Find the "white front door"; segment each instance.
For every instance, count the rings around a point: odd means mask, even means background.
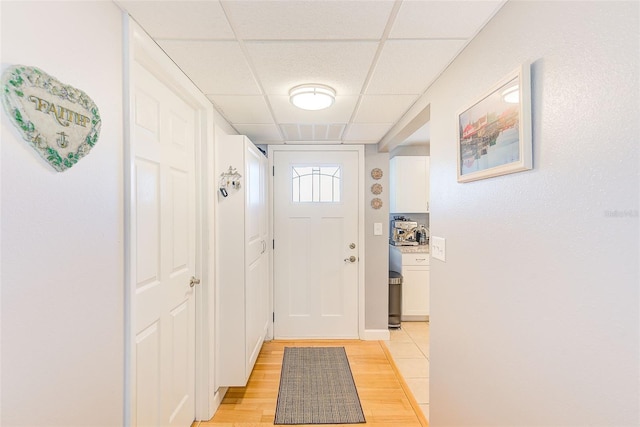
[[[132,281],[133,327],[133,387],[132,424],[138,426],[190,426],[195,417],[195,292],[189,281],[195,273],[196,248],[195,229],[195,111],[144,67],[135,62],[131,89],[133,100],[131,121],[132,185],[132,255],[134,276]]]
[[[274,309],[275,315],[274,332],[275,338],[357,338],[359,314],[359,257],[362,252],[359,246],[359,155],[357,151],[273,151],[274,172],[273,185],[274,211]]]

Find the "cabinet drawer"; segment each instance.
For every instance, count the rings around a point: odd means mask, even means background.
[[[402,254],[402,265],[413,266],[429,266],[429,253],[409,253],[407,254]]]

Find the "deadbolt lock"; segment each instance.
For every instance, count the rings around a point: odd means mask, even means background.
[[[355,243],[351,243],[349,246],[350,249],[355,249],[356,245]]]

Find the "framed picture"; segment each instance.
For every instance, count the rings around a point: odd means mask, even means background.
[[[508,75],[475,102],[457,114],[458,135],[457,142],[457,182],[467,182],[532,169],[531,100],[530,64],[526,63]]]

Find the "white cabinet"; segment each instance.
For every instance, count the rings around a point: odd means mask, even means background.
[[[402,291],[402,302],[401,321],[417,321],[428,320],[429,312],[429,294],[430,266],[428,253],[402,253],[400,248],[396,247],[390,246],[390,270],[399,272],[403,276]]]
[[[271,246],[268,242],[267,176],[267,158],[244,136],[224,136],[217,137],[216,179],[220,180],[220,174],[228,171],[230,167],[235,168],[242,178],[232,178],[226,188],[226,197],[218,190],[216,254],[217,264],[216,338],[217,356],[216,382],[218,386],[244,386],[249,378],[270,324],[269,283],[269,254]],[[239,181],[240,186],[233,186],[234,181]],[[217,181],[215,186],[220,187],[221,182]]]
[[[430,160],[429,156],[396,156],[390,160],[390,213],[429,213],[429,178]]]

